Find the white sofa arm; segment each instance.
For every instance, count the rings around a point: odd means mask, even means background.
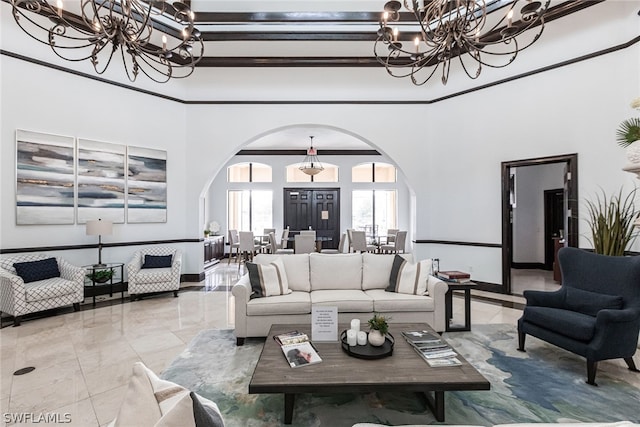
[[[232,294],[235,299],[235,328],[234,332],[239,344],[243,339],[247,337],[247,303],[249,302],[252,291],[249,279],[249,275],[245,273],[232,288]]]
[[[20,276],[12,274],[4,269],[0,269],[0,309],[2,312],[11,313],[15,315],[17,307],[26,307],[25,293],[25,285],[23,280]],[[20,316],[22,313],[18,313]]]
[[[438,332],[445,332],[447,319],[445,319],[445,295],[448,290],[448,284],[435,276],[429,275],[427,279],[427,287],[428,293],[434,300],[434,323],[433,328]]]

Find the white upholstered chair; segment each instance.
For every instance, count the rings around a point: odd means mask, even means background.
[[[398,231],[395,237],[394,242],[383,245],[380,246],[380,251],[384,253],[388,252],[395,253],[401,253],[399,252],[405,253],[405,245],[406,241],[407,231]]]
[[[247,259],[253,260],[254,255],[258,252],[260,252],[263,247],[261,243],[256,243],[255,240],[254,233],[251,231],[239,231],[239,251],[241,255]],[[240,262],[240,259],[237,261]]]
[[[301,230],[299,234],[301,235],[308,236],[313,236],[314,240],[316,236],[316,231],[314,230]]]
[[[289,231],[290,233],[289,227],[288,227],[284,229],[282,234],[280,243],[278,247],[280,248],[278,249],[287,249],[288,245]]]
[[[141,298],[142,294],[161,292],[168,291],[173,291],[175,297],[177,297],[180,286],[181,262],[182,255],[180,250],[174,248],[162,246],[144,248],[135,253],[132,260],[127,264],[128,284],[128,292],[132,301]],[[170,260],[167,256],[171,256]]]
[[[79,304],[84,298],[84,284],[85,270],[71,264],[59,257],[51,257],[44,254],[29,254],[4,258],[0,259],[0,311],[12,315],[14,319],[14,326],[19,326],[23,315],[69,305],[73,305],[74,310],[79,310]],[[29,263],[28,265],[23,264],[23,268],[29,268],[31,272],[30,277],[22,272],[26,279],[38,279],[38,276],[47,278],[41,280],[25,281],[16,271],[13,263]],[[54,261],[49,261],[54,258],[58,273],[48,268],[53,266]]]
[[[272,254],[293,254],[295,250],[291,249],[283,249],[279,248],[276,242],[275,233],[271,232],[268,236],[269,240],[270,250]]]
[[[339,241],[338,248],[339,249],[321,249],[320,253],[331,254],[338,254],[343,253],[346,239],[346,233],[342,233]]]
[[[232,257],[233,251],[235,248],[236,252],[236,257],[238,257],[239,253],[239,237],[238,230],[233,229],[229,229],[228,232],[229,252],[228,264],[230,264],[230,261]]]
[[[295,254],[308,253],[315,252],[316,248],[315,236],[311,235],[305,235],[299,234],[294,237],[294,250]]]
[[[365,231],[354,230],[353,229],[351,233],[352,237],[352,241],[351,245],[355,252],[375,252],[377,248],[375,245],[368,245],[366,242],[366,235]]]

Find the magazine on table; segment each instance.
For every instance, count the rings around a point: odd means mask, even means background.
[[[430,367],[438,367],[457,366],[461,365],[461,364],[460,360],[454,357],[447,357],[445,358],[428,359],[427,362],[428,363]]]
[[[322,360],[306,334],[295,331],[290,332],[274,336],[274,340],[279,344],[288,363],[293,368],[309,365],[321,362]]]
[[[457,366],[462,363],[456,358],[457,354],[446,342],[442,340],[440,336],[435,333],[422,330],[424,331],[402,331],[402,334],[405,339],[414,349],[431,367],[450,366]]]
[[[440,337],[435,333],[424,331],[402,331],[401,333],[408,343],[415,346],[417,344],[439,343],[443,343]]]

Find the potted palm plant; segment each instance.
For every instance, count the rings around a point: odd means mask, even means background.
[[[640,215],[635,205],[635,196],[638,188],[634,188],[630,193],[624,196],[621,188],[618,194],[608,198],[603,191],[601,196],[597,195],[595,201],[587,200],[586,204],[588,213],[587,221],[591,232],[594,252],[601,254],[615,256],[622,256],[637,236],[634,230],[635,222]]]

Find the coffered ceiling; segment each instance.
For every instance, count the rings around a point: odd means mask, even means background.
[[[198,65],[202,67],[380,67],[373,54],[373,46],[379,26],[378,21],[385,5],[385,0],[351,0],[297,1],[237,0],[229,1],[207,0],[193,0],[189,3],[196,14],[197,27],[202,32],[205,43],[205,57]],[[596,4],[602,1],[569,0],[552,2],[546,21],[550,22]],[[410,41],[417,29],[412,23],[412,13],[403,12],[398,24],[401,36]],[[497,10],[511,2],[504,0],[487,0],[491,10]]]

